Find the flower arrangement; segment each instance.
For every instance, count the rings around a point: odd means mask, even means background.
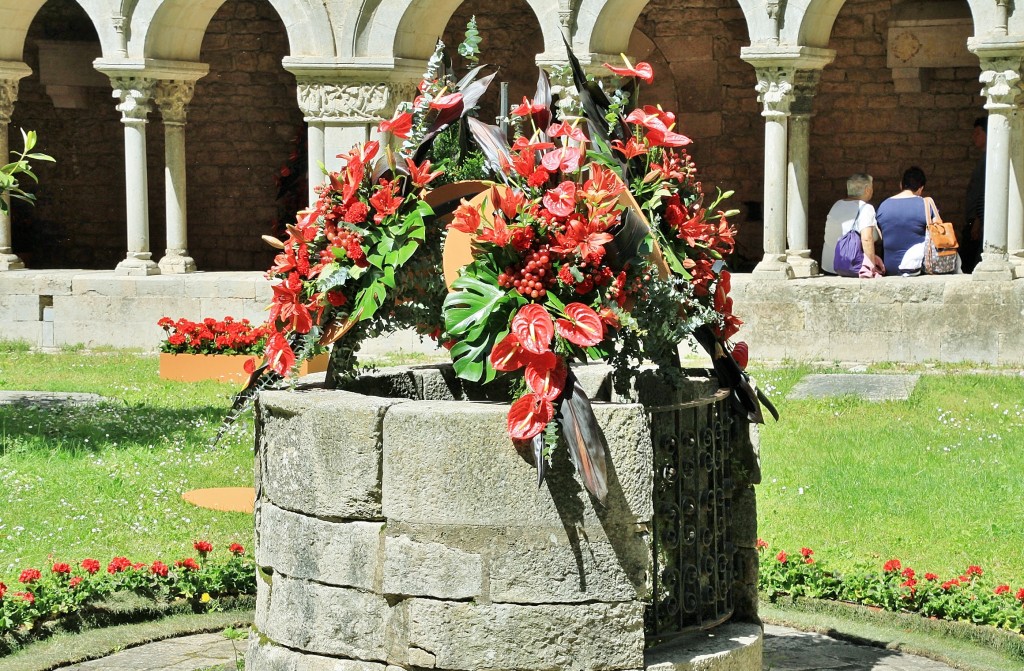
[[[229,316],[221,320],[210,318],[195,322],[182,318],[175,321],[169,317],[162,317],[157,324],[164,329],[166,335],[160,346],[160,352],[176,354],[223,354],[262,355],[265,347],[267,330],[266,326],[255,326],[247,319],[235,320]]]
[[[508,436],[530,445],[541,476],[553,450],[564,440],[588,490],[601,501],[606,493],[603,439],[588,401],[571,370],[572,363],[607,359],[625,388],[641,362],[651,360],[670,381],[681,377],[677,347],[690,335],[709,352],[723,386],[730,387],[734,402],[753,421],[762,421],[760,402],[776,413],[745,372],[746,348],[729,342],[742,323],[732,312],[729,272],[723,261],[733,250],[735,233],[719,203],[730,194],[719,192],[709,203],[673,113],[654,106],[636,106],[640,82],[652,82],[653,69],[645,63],[610,69],[627,83],[610,94],[588,79],[570,50],[569,63],[583,116],[571,116],[554,103],[548,76],[541,70],[536,95],[510,110],[517,127],[510,142],[505,132],[472,116],[472,111],[494,75],[475,80],[483,65],[457,80],[444,67],[443,45],[439,43],[413,101],[379,126],[380,138],[343,153],[344,169],[330,174],[311,209],[300,212],[285,241],[267,240],[281,250],[268,274],[275,282],[264,368],[281,376],[316,346],[336,342],[328,382],[355,378],[355,351],[364,336],[411,324],[449,346],[456,373],[466,381],[488,383],[501,376],[513,383]],[[235,402],[235,414],[264,379],[255,374]],[[476,165],[489,182],[449,182],[466,176],[466,165]],[[471,139],[476,148],[467,154],[459,148]]]
[[[130,592],[164,603],[180,602],[190,604],[194,609],[209,610],[218,608],[218,599],[232,596],[255,594],[255,564],[242,545],[235,543],[228,545],[226,558],[212,559],[213,545],[203,539],[192,546],[199,558],[187,557],[168,564],[158,560],[151,563],[135,562],[123,556],[115,557],[104,566],[95,558],[86,558],[77,563],[55,562],[48,569],[24,568],[10,585],[0,581],[0,652],[39,635],[43,623],[71,614],[83,615],[113,593]]]
[[[758,538],[757,547],[760,554],[759,589],[771,602],[786,597],[806,597],[846,601],[896,612],[904,611],[915,612],[924,616],[950,620],[959,620],[988,625],[1024,633],[1024,587],[1014,588],[1008,584],[991,580],[979,565],[970,565],[962,574],[946,579],[932,572],[919,572],[895,558],[885,561],[880,570],[868,568],[841,574],[827,570],[816,560],[813,549],[804,547],[797,553],[782,551],[772,555],[767,542]]]

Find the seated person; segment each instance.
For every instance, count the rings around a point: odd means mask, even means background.
[[[920,274],[923,264],[926,223],[925,202],[922,195],[926,182],[925,173],[917,166],[906,169],[901,181],[901,192],[884,200],[880,205],[877,212],[877,221],[883,237],[884,257],[888,263],[887,274],[908,276]]]
[[[835,250],[838,240],[852,230],[860,232],[866,264],[879,269],[883,267],[875,252],[875,241],[880,240],[874,208],[869,202],[873,194],[873,177],[863,173],[857,173],[847,179],[847,197],[835,202],[827,215],[822,254],[822,270],[829,274],[836,274],[834,267]]]

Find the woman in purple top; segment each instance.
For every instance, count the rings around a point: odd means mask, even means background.
[[[914,166],[906,170],[901,181],[901,192],[883,201],[878,208],[876,217],[882,235],[885,263],[888,275],[915,275],[920,273],[923,262],[924,245],[926,228],[925,204],[922,194],[926,181],[925,173],[918,167]]]

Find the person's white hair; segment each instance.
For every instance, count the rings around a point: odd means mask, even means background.
[[[857,173],[850,176],[847,180],[847,193],[848,197],[862,198],[873,183],[873,177],[865,173]]]

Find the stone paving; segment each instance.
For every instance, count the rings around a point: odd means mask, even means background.
[[[925,658],[882,648],[845,642],[820,634],[803,632],[785,627],[766,625],[765,630],[763,671],[954,671],[953,667]],[[201,634],[162,641],[128,649],[105,658],[61,668],[65,671],[197,671],[201,669],[234,670],[236,661],[245,653],[245,640],[228,640],[220,634]]]
[[[920,377],[916,374],[811,374],[806,376],[795,385],[787,396],[788,399],[824,398],[851,395],[868,401],[908,400]]]
[[[96,404],[108,399],[97,394],[87,393],[52,392],[30,391],[0,391],[0,405],[20,405],[46,408],[64,405],[83,405]]]

